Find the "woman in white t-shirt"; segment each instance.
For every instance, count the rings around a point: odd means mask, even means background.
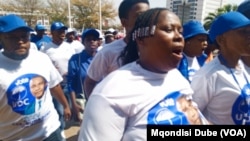
[[[250,22],[248,18],[238,12],[229,12],[219,16],[212,24],[209,32],[209,36],[212,42],[216,45],[219,50],[219,54],[214,59],[199,70],[195,75],[192,80],[191,85],[194,91],[194,100],[198,105],[199,108],[207,119],[214,124],[218,124],[223,125],[227,124],[234,125],[250,124],[249,118],[250,114],[249,92],[250,86],[249,82],[250,78],[244,67],[242,61],[240,60],[241,56],[250,56]]]
[[[200,21],[195,20],[191,20],[189,21],[183,25],[183,36],[185,40],[185,44],[183,52],[183,57],[179,64],[178,68],[182,74],[187,80],[191,82],[192,78],[192,77],[195,73],[198,70],[202,67],[205,61],[205,58],[201,61],[197,58],[201,56],[201,55],[205,55],[204,52],[208,45],[207,40],[208,33],[207,33]]]
[[[101,140],[110,141],[124,141],[147,140],[147,125],[157,125],[161,124],[168,125],[174,125],[207,124],[207,122],[200,113],[196,105],[192,101],[192,90],[189,83],[176,68],[182,57],[182,52],[184,45],[184,40],[182,34],[182,26],[178,16],[164,8],[154,8],[140,14],[137,19],[130,35],[130,39],[124,51],[120,56],[123,61],[124,66],[112,72],[99,83],[94,89],[88,101],[85,111],[78,140],[81,141],[86,140],[97,141]],[[178,102],[176,101],[181,98]]]

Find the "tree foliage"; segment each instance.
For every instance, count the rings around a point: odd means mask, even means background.
[[[59,21],[64,23],[65,25],[69,26],[69,17],[68,2],[70,1],[71,20],[72,26],[78,29],[88,28],[92,27],[95,28],[99,28],[100,18],[99,14],[100,12],[99,4],[99,0],[0,0],[0,6],[2,11],[5,11],[6,15],[12,13],[17,14],[24,18],[27,21],[28,25],[34,27],[39,16],[43,16],[47,18],[51,23],[55,21]],[[112,0],[101,0],[101,17],[102,21],[109,19],[110,21],[114,21],[117,14],[117,9],[114,8],[114,4]],[[8,12],[6,13],[6,11],[10,11]]]
[[[4,1],[2,0],[1,3],[1,10],[4,11],[9,11],[9,13],[17,14],[22,16],[25,19],[29,26],[30,26],[36,22],[32,19],[37,18],[35,17],[41,13],[38,10],[42,8],[44,5],[44,1],[38,0],[12,0]]]
[[[46,7],[43,11],[48,15],[49,15],[49,18],[51,23],[57,21],[61,22],[66,24],[67,23],[68,15],[67,13],[68,9],[67,5],[68,5],[66,1],[64,0],[47,0],[48,7],[47,5]]]
[[[207,30],[209,30],[212,22],[220,15],[224,13],[230,12],[232,11],[236,11],[238,6],[236,5],[226,4],[228,5],[224,5],[223,7],[216,9],[217,10],[213,13],[209,13],[207,17],[205,17],[204,22],[204,28]]]
[[[99,14],[100,12],[99,4],[99,0],[72,0],[72,10],[74,14],[73,13],[74,26],[80,28],[99,28],[100,18]],[[108,0],[102,0],[101,3],[102,4],[101,9],[101,20],[103,21],[106,19],[114,20],[114,19],[117,14],[116,9],[114,9],[113,4],[113,3]]]

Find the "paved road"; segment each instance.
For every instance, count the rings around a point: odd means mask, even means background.
[[[79,124],[72,122],[67,122],[66,125],[65,131],[66,141],[77,141],[78,136],[77,136],[79,129]]]

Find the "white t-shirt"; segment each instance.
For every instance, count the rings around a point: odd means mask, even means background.
[[[103,140],[108,141],[139,141],[146,140],[146,124],[189,124],[186,117],[182,112],[178,111],[178,104],[177,99],[182,96],[191,98],[193,92],[188,81],[183,77],[177,69],[174,69],[165,74],[154,73],[146,70],[136,63],[132,62],[112,72],[99,83],[94,89],[92,94],[89,99],[84,112],[83,121],[80,130],[78,141],[88,141],[86,140],[97,141]]]
[[[38,50],[37,45],[35,43],[31,42],[30,43],[30,49],[37,50]]]
[[[240,96],[243,96],[242,91],[246,93],[246,95],[250,95],[249,87],[246,82],[250,80],[249,76],[244,68],[243,64],[240,60],[239,63],[241,69],[230,69],[221,64],[217,56],[210,62],[204,66],[198,71],[196,73],[192,80],[191,85],[194,91],[193,99],[197,103],[199,108],[207,119],[214,124],[245,124],[250,124],[249,118],[250,116],[248,111],[249,111],[246,101],[249,101],[249,96],[245,99]]]
[[[85,48],[83,44],[79,41],[78,40],[74,40],[70,43],[68,42],[75,51],[75,53],[79,53]]]
[[[188,72],[189,80],[192,81],[192,78],[196,72],[197,71],[200,69],[200,66],[196,57],[190,57],[184,54],[186,56],[188,64]]]
[[[249,75],[250,75],[250,67],[244,64],[244,66]]]
[[[49,89],[59,84],[63,79],[51,62],[48,56],[38,51],[30,50],[29,56],[25,59],[21,61],[13,60],[4,56],[1,52],[0,55],[0,116],[0,140],[17,141],[26,141],[43,140],[56,130],[60,125],[59,118],[52,101],[52,97]],[[35,96],[34,98],[33,92],[42,92],[42,97],[40,98],[41,106],[36,105],[37,100]],[[32,80],[36,77],[41,77],[44,83],[35,83],[35,86],[31,85]],[[41,86],[40,84],[45,87],[38,87],[38,85]]]
[[[88,69],[87,73],[90,78],[98,82],[100,81],[107,75],[111,72],[117,69],[121,66],[121,60],[119,64],[118,62],[118,58],[125,47],[126,45],[124,38],[122,38],[104,46],[95,56],[92,61]]]
[[[58,68],[59,73],[63,76],[67,74],[68,68],[68,62],[72,55],[75,54],[75,50],[71,47],[69,43],[65,42],[62,42],[59,46],[55,44],[52,42],[51,42],[47,44],[40,49],[41,52],[43,52],[48,55],[50,59],[51,59],[53,64]]]

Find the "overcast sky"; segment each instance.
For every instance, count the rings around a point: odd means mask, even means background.
[[[166,7],[166,4],[167,0],[149,0],[150,6],[151,8],[156,7]],[[233,4],[237,4],[238,5],[245,0],[228,0],[229,3]],[[118,8],[120,4],[122,1],[123,0],[113,0],[114,3],[117,11],[118,11]],[[118,16],[116,19],[116,22],[120,23],[118,22],[120,22]]]
[[[228,0],[229,3],[230,1],[230,3],[239,5],[240,3],[244,1],[245,0]]]
[[[156,7],[166,7],[166,4],[167,0],[149,0],[151,7],[151,8]],[[235,4],[239,4],[245,0],[228,0],[229,3]],[[122,0],[113,0],[115,4],[117,9],[118,9],[119,5],[120,4]]]

